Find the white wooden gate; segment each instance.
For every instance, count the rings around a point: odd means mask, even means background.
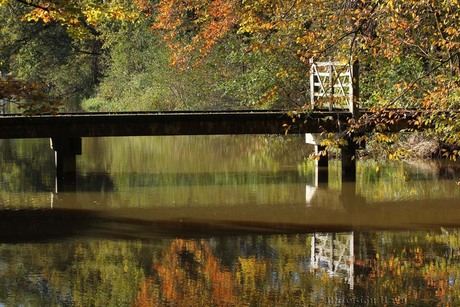
[[[353,65],[346,62],[331,61],[325,62],[315,62],[313,58],[310,61],[310,84],[311,102],[312,108],[320,109],[326,107],[331,111],[334,109],[342,109],[347,108],[355,115],[357,111],[358,89],[358,63],[354,61]]]

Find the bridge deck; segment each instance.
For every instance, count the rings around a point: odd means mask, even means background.
[[[351,116],[350,111],[338,111],[316,111],[309,114],[303,114],[293,122],[291,117],[284,111],[229,111],[151,112],[94,113],[71,113],[55,115],[30,116],[12,115],[0,116],[0,139],[16,138],[82,137],[125,136],[170,135],[199,135],[222,134],[286,134],[286,125],[290,126],[288,133],[320,133],[326,131],[334,132],[342,130]],[[393,128],[394,131],[404,128],[404,124]]]
[[[18,116],[12,115],[0,117],[0,138],[36,138],[59,137],[86,137],[119,136],[173,135],[198,135],[221,134],[285,134],[285,125],[292,125],[292,119],[284,112],[278,111],[252,112],[191,112],[99,113],[60,114],[53,116]],[[326,113],[312,115],[302,126],[295,122],[289,133],[320,132],[326,129],[335,129],[336,122],[330,121],[326,123],[320,119],[326,115],[347,119],[351,115],[346,112],[331,114]]]

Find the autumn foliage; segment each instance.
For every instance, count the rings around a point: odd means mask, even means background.
[[[357,58],[372,65],[384,59],[388,61],[397,63],[414,56],[423,61],[426,76],[422,75],[408,83],[399,84],[399,91],[402,93],[418,86],[423,78],[431,78],[430,83],[452,81],[459,74],[459,4],[455,1],[426,0],[422,1],[382,1],[363,0],[325,1],[321,0],[301,1],[250,1],[238,2],[230,0],[208,1],[191,1],[161,0],[156,8],[156,22],[152,27],[163,32],[164,37],[174,51],[173,64],[181,64],[202,58],[219,40],[232,33],[240,36],[241,40],[249,42],[247,52],[263,49],[275,58],[283,50],[289,50],[292,56],[307,66],[310,58],[326,59],[330,57],[342,59]],[[430,91],[426,90],[427,95],[431,95],[436,86]],[[198,54],[198,58],[191,57],[194,51]]]
[[[14,105],[20,110],[29,115],[38,114],[55,114],[58,110],[61,103],[57,100],[47,96],[47,90],[45,85],[36,83],[28,83],[22,82],[8,78],[0,79],[0,97],[7,103]]]
[[[232,1],[221,0],[211,1],[180,1],[173,0],[171,1],[160,1],[156,9],[156,23],[152,25],[152,29],[161,30],[166,41],[171,50],[175,50],[172,57],[172,64],[180,66],[189,64],[192,60],[196,64],[200,63],[218,41],[228,33],[236,22],[237,18],[235,14],[236,3]]]
[[[308,0],[293,1],[281,0],[251,0],[245,1],[223,0],[160,0],[155,3],[143,0],[129,1],[97,2],[88,0],[68,1],[45,1],[1,0],[3,7],[16,3],[29,8],[21,17],[22,21],[61,24],[75,41],[90,39],[98,43],[91,45],[98,47],[85,52],[93,54],[101,53],[107,29],[111,29],[111,22],[128,23],[147,22],[154,33],[162,37],[169,48],[171,65],[183,71],[207,63],[219,68],[215,74],[225,80],[217,89],[223,99],[231,98],[249,101],[251,106],[266,107],[300,108],[309,104],[310,89],[308,83],[311,57],[320,61],[331,59],[345,61],[360,60],[360,86],[359,105],[364,108],[376,108],[415,109],[421,112],[419,122],[425,127],[428,119],[434,128],[428,131],[454,149],[460,141],[460,134],[455,111],[450,121],[432,111],[457,110],[460,104],[460,30],[460,5],[458,1],[425,0],[409,1],[344,0],[340,1]]]
[[[227,37],[237,37],[242,44],[243,54],[261,53],[275,63],[282,63],[276,73],[266,80],[271,85],[260,98],[261,102],[276,99],[288,100],[293,94],[286,93],[287,84],[301,84],[309,77],[310,59],[327,60],[360,60],[360,105],[377,111],[390,108],[421,110],[418,122],[421,127],[431,126],[436,128],[429,131],[451,147],[458,146],[460,129],[454,124],[455,118],[450,121],[435,114],[439,110],[456,110],[460,104],[459,76],[460,70],[460,4],[456,1],[425,0],[421,1],[399,1],[351,0],[335,1],[313,0],[306,1],[264,0],[236,2],[231,0],[209,1],[191,1],[161,0],[157,7],[156,20],[152,28],[161,31],[172,52],[172,64],[182,68],[200,64],[218,43],[225,45]],[[304,100],[298,106],[309,104],[309,90],[299,86],[294,89],[305,91]],[[384,125],[395,119],[375,118],[371,121],[377,120]],[[373,123],[367,120],[356,121],[358,125]]]
[[[30,11],[21,18],[25,21],[57,22],[63,24],[74,37],[80,38],[86,35],[100,35],[97,25],[108,20],[136,21],[142,16],[153,19],[151,28],[162,36],[171,50],[171,64],[183,69],[201,64],[217,45],[225,46],[230,36],[238,39],[245,53],[263,52],[265,56],[287,64],[271,77],[276,79],[287,78],[300,82],[308,75],[310,58],[323,59],[360,59],[365,82],[371,82],[382,89],[377,93],[370,93],[373,104],[395,107],[450,107],[458,104],[457,78],[460,70],[459,43],[459,5],[457,1],[426,0],[420,1],[390,1],[360,0],[327,1],[321,0],[286,1],[252,0],[242,2],[231,0],[161,0],[155,5],[143,0],[138,0],[131,3],[120,1],[102,3],[81,0],[56,2],[42,1],[17,1],[29,5]],[[391,82],[378,73],[390,65],[395,69],[411,59],[415,59],[412,78],[400,75],[398,80]],[[299,62],[304,66],[303,73],[292,70],[291,60]],[[281,92],[280,88],[271,87],[272,95]],[[390,87],[392,95],[379,95]],[[3,0],[4,5],[11,1]]]
[[[182,306],[198,306],[212,302],[216,306],[235,306],[237,297],[233,288],[235,283],[234,276],[230,271],[224,269],[210,249],[209,244],[204,241],[180,240],[178,239],[172,243],[167,251],[162,262],[154,265],[160,281],[161,287],[155,287],[155,281],[153,277],[148,278],[141,286],[135,306],[158,306],[166,304],[170,304]]]

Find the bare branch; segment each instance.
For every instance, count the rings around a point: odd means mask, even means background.
[[[15,0],[15,1],[25,5],[40,9],[48,12],[51,11],[48,8],[34,3],[23,0]]]

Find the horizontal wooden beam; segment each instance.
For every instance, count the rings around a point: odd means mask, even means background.
[[[28,116],[12,115],[0,116],[0,139],[17,138],[87,137],[124,136],[184,135],[249,134],[286,134],[315,133],[344,131],[349,119],[353,116],[347,111],[317,111],[306,114],[300,114],[294,118],[283,111],[226,111],[224,112],[148,112],[126,113],[82,113],[36,116]],[[390,132],[408,128],[410,116],[388,127]]]
[[[325,122],[321,120],[326,114],[316,114],[312,116],[298,118],[293,122],[292,118],[284,112],[167,112],[165,113],[118,113],[104,114],[100,113],[90,114],[65,114],[53,116],[8,116],[0,117],[0,138],[36,138],[59,137],[86,137],[119,136],[175,135],[199,135],[222,134],[284,134],[289,126],[288,133],[302,133],[307,131],[318,132],[330,129],[335,130],[336,122]],[[338,115],[332,114],[335,118],[347,119],[347,114]]]

